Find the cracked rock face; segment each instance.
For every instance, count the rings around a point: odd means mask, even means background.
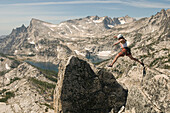
[[[126,103],[127,91],[119,84],[111,73],[104,71],[106,70],[100,70],[97,75],[92,69],[89,64],[85,61],[73,56],[69,61],[65,68],[62,72],[59,72],[59,78],[60,78],[56,87],[54,97],[54,102],[55,112],[58,113],[69,113],[67,112],[74,113],[96,113],[100,112],[107,113],[112,109],[116,112]]]
[[[126,111],[125,113],[133,112],[140,113],[148,113],[152,112],[161,113],[168,113],[168,111],[170,111],[168,104],[169,98],[170,97],[169,90],[169,77],[165,75],[161,74],[159,75],[157,75],[148,80],[145,81],[143,86],[139,87],[140,86],[134,86],[130,88],[129,88],[127,101],[126,106]]]

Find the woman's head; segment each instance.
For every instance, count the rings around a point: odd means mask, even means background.
[[[120,39],[124,39],[123,35],[122,34],[118,34],[120,35],[117,35],[118,41]]]

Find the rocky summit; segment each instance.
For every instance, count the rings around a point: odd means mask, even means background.
[[[58,24],[54,24],[33,18],[28,26],[23,25],[20,27],[13,29],[9,35],[0,37],[0,112],[11,113],[42,113],[46,112],[51,113],[55,112],[72,113],[145,113],[168,113],[170,110],[169,94],[170,64],[170,44],[170,9],[162,9],[161,11],[156,13],[149,17],[142,18],[138,20],[128,16],[115,18],[111,18],[107,16],[102,17],[96,16],[89,16],[82,18],[64,21]],[[121,34],[126,38],[128,47],[130,47],[132,55],[139,60],[144,62],[146,73],[143,73],[143,67],[138,63],[125,56],[119,58],[112,68],[107,67],[120,50],[120,45],[112,46],[117,40],[113,36]],[[53,71],[47,69],[43,69],[42,64],[50,63],[52,66],[57,65],[57,69]],[[42,65],[33,65],[28,62],[33,62],[33,64],[39,63]],[[60,71],[57,74],[56,70]]]
[[[74,56],[72,56],[66,65],[62,72],[59,72],[59,80],[56,87],[54,96],[54,100],[55,112],[58,113],[107,113],[111,111],[113,109],[114,112],[118,112],[121,107],[125,106],[127,95],[127,90],[124,89],[116,80],[112,74],[104,70],[104,69],[99,71],[98,73],[95,73],[87,62]]]

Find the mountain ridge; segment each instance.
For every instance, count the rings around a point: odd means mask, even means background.
[[[26,60],[38,62],[51,62],[54,64],[59,65],[59,75],[56,79],[62,82],[64,76],[71,77],[69,74],[65,74],[63,71],[70,73],[74,70],[76,78],[79,74],[79,69],[86,73],[90,72],[82,69],[84,65],[80,65],[79,60],[75,60],[80,58],[84,60],[88,61],[93,71],[103,69],[113,75],[116,80],[123,88],[128,90],[128,94],[126,104],[124,107],[122,105],[115,109],[110,105],[109,110],[114,111],[114,110],[118,111],[120,107],[125,109],[124,113],[139,112],[165,112],[169,111],[167,105],[169,105],[168,98],[169,93],[168,92],[169,84],[168,84],[170,72],[169,73],[170,66],[169,55],[170,45],[169,47],[170,37],[170,17],[169,15],[170,9],[164,10],[163,8],[161,11],[150,17],[143,18],[138,20],[129,19],[130,23],[121,24],[122,21],[118,20],[123,18],[116,18],[92,16],[65,21],[58,24],[53,24],[36,19],[32,19],[28,27],[22,26],[13,30],[10,35],[6,36],[6,38],[0,39],[0,61],[1,65],[0,70],[1,83],[3,83],[3,77],[7,80],[4,86],[0,86],[1,92],[5,96],[1,96],[0,99],[6,99],[15,110],[16,113],[18,109],[23,107],[16,107],[23,104],[26,106],[30,106],[20,101],[14,102],[14,100],[20,100],[18,94],[23,96],[26,87],[28,92],[37,92],[38,96],[43,97],[35,101],[29,98],[28,101],[33,101],[31,105],[42,106],[43,110],[39,109],[41,112],[48,111],[54,112],[52,104],[42,99],[46,97],[46,93],[38,92],[42,87],[42,81],[47,81],[47,86],[55,81],[49,81],[54,80],[53,76],[48,76],[40,69],[34,67],[24,62]],[[112,44],[118,41],[112,37],[121,33],[127,40],[128,46],[130,47],[133,56],[143,61],[146,67],[146,75],[143,77],[141,65],[132,61],[127,57],[120,57],[111,69],[106,66],[111,63],[114,57],[120,49],[120,45],[114,46]],[[78,68],[75,70],[67,67],[65,62],[70,61],[69,57],[73,55],[76,56],[72,60],[77,62],[71,64],[67,63],[69,65],[73,65]],[[10,108],[5,102],[1,102],[0,106]],[[101,104],[95,106],[91,105],[91,107],[97,108],[103,103],[108,103],[101,100],[104,102],[98,102]],[[105,94],[100,91],[101,97],[111,98],[113,96],[101,96]],[[19,92],[8,87],[18,87],[20,92]],[[65,85],[71,84],[69,80],[64,82]],[[26,76],[32,76],[33,78],[28,79],[24,78]],[[105,92],[112,90],[112,88],[103,87],[108,90]],[[16,86],[19,83],[28,85],[24,85]],[[69,87],[75,90],[74,88],[79,86],[72,87],[69,85]],[[95,81],[95,79],[89,79],[89,81]],[[100,98],[97,92],[96,98]],[[5,98],[10,94],[11,98]],[[103,109],[108,108],[108,106],[104,106]],[[49,95],[53,95],[52,91]],[[108,99],[108,101],[112,101],[112,99]],[[43,100],[43,104],[39,101]],[[24,110],[28,110],[25,106]],[[24,95],[21,99],[25,98]],[[106,84],[102,86],[108,86]],[[10,89],[7,91],[4,89]],[[74,82],[77,83],[76,79]],[[37,106],[33,111],[36,110]],[[109,82],[109,80],[104,82]],[[81,62],[85,61],[80,60]],[[31,95],[35,97],[37,96]]]

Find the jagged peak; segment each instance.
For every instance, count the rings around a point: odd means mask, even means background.
[[[121,17],[118,18],[130,19],[137,20],[135,18],[131,17],[128,15]]]
[[[166,12],[170,12],[170,9],[167,9]]]
[[[22,26],[15,28],[17,29],[21,29],[26,28],[24,24],[20,25]]]
[[[12,30],[11,35],[16,35],[16,37],[19,33],[24,32],[28,31],[27,30],[27,29],[23,23],[21,27],[17,27],[17,28]]]
[[[90,19],[95,20],[99,20],[100,18],[100,17],[96,15],[97,16],[90,16]]]
[[[113,24],[113,22],[112,18],[108,17],[109,16],[104,16],[103,19],[104,22],[108,21],[106,22],[109,24]]]
[[[167,11],[166,13],[165,9],[161,9],[161,11],[159,13],[158,11],[156,15],[153,16],[161,15],[162,16],[167,16]]]
[[[36,21],[40,22],[38,21],[43,22],[41,20],[34,18],[33,19],[32,17],[31,22],[38,22]]]
[[[132,18],[128,15],[124,16],[130,18],[128,17]]]
[[[159,11],[165,13],[166,12],[165,9],[161,9],[161,11]]]
[[[21,28],[26,28],[24,24],[22,24]]]
[[[48,27],[48,26],[53,25],[54,25],[54,24],[37,19],[33,18],[32,18],[30,22],[30,24],[28,28],[29,30],[30,31],[35,28],[37,29],[41,27],[39,26],[44,26],[44,25]]]
[[[104,16],[104,19],[112,19],[110,17],[106,16]]]
[[[30,22],[30,26],[31,25],[38,23],[44,23],[51,24],[51,23],[43,21],[38,19],[32,18]]]
[[[170,9],[168,9],[167,8],[166,13],[168,16],[169,18],[170,14]]]
[[[166,9],[162,9],[160,13],[164,15],[165,16],[167,16],[167,14],[165,10]]]

